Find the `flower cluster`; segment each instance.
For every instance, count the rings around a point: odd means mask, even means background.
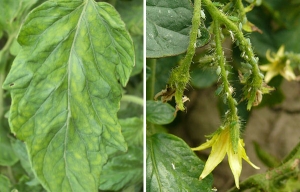
[[[213,134],[210,140],[196,148],[192,148],[193,151],[198,151],[206,149],[212,146],[212,149],[203,171],[200,176],[200,180],[206,177],[224,158],[227,153],[230,167],[234,176],[236,187],[239,188],[239,178],[241,173],[242,167],[242,159],[243,159],[256,169],[259,169],[259,167],[255,166],[250,160],[246,154],[244,147],[244,143],[242,139],[239,139],[238,144],[237,151],[235,151],[232,144],[232,140],[230,132],[230,127],[224,127],[226,128],[221,127]]]
[[[265,78],[265,82],[267,83],[275,76],[279,74],[289,81],[293,80],[297,80],[297,78],[293,71],[292,67],[290,66],[291,62],[291,60],[287,57],[286,56],[284,50],[284,46],[282,45],[276,54],[272,54],[273,57],[271,57],[269,49],[266,53],[266,56],[267,60],[271,63],[264,65],[260,66],[260,69],[267,72]]]

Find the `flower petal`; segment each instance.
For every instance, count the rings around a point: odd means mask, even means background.
[[[249,158],[246,154],[245,150],[243,149],[241,152],[241,157],[254,168],[256,169],[260,169],[260,168],[252,163]]]
[[[207,141],[201,145],[197,147],[193,148],[190,148],[194,151],[198,151],[206,149],[212,146],[215,141],[215,139],[213,138]]]
[[[260,65],[259,68],[263,71],[268,71],[271,67],[271,65],[269,64],[265,64],[267,65]]]
[[[228,153],[228,159],[231,170],[234,176],[236,186],[239,190],[239,179],[242,169],[242,160],[240,155],[240,151],[237,152],[239,153],[234,153],[233,149],[231,148],[230,147],[227,153]],[[239,144],[239,151],[241,146]]]
[[[212,147],[212,150],[210,155],[206,163],[203,171],[200,176],[200,180],[204,178],[210,173],[211,173],[214,168],[223,160],[226,154],[227,149],[229,141],[228,138],[228,131],[224,132],[226,133],[221,132],[220,135],[215,135],[213,139],[216,139],[216,141]]]
[[[267,83],[275,76],[279,74],[279,72],[278,71],[270,70],[266,73],[265,78],[265,82]]]
[[[296,78],[296,77],[292,69],[288,64],[281,72],[280,70],[280,73],[283,77],[289,81],[297,79]]]
[[[266,55],[267,60],[271,62],[272,64],[275,60],[270,56],[270,50],[267,50]]]
[[[284,56],[284,49],[285,49],[284,45],[282,45],[277,52],[276,56],[279,58],[283,56]]]

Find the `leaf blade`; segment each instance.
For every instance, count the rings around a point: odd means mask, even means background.
[[[159,133],[161,134],[155,134],[147,137],[147,141],[146,171],[146,190],[150,192],[153,191],[178,191],[179,188],[182,191],[211,191],[212,179],[211,175],[200,181],[198,180],[199,176],[202,171],[204,167],[204,163],[194,154],[184,141],[179,138],[169,134]]]
[[[104,146],[109,145],[124,151],[127,147],[121,132],[121,128],[116,116],[122,92],[119,82],[124,86],[127,82],[134,63],[134,51],[131,39],[119,15],[112,6],[106,3],[97,3],[91,0],[83,1],[49,1],[36,8],[28,17],[20,33],[18,40],[23,48],[17,57],[5,82],[3,88],[11,91],[12,101],[10,120],[12,131],[16,133],[18,138],[25,141],[34,170],[44,187],[51,191],[97,191],[101,168],[108,158]]]

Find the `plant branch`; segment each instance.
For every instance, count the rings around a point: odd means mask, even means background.
[[[175,99],[177,106],[178,110],[184,110],[184,107],[182,99],[184,91],[190,79],[190,74],[189,72],[191,63],[195,53],[195,49],[196,45],[198,30],[201,22],[200,18],[201,4],[201,0],[195,0],[194,3],[194,9],[192,21],[192,26],[190,34],[190,39],[186,54],[184,58],[180,62],[178,67],[173,70],[170,76],[169,83],[170,87],[175,90],[176,90],[175,95]]]
[[[230,86],[231,87],[227,77],[228,77],[228,71],[226,71],[225,64],[225,59],[223,50],[222,45],[220,27],[219,23],[217,18],[213,18],[214,22],[213,25],[213,29],[215,36],[216,49],[216,53],[218,61],[219,67],[220,65],[221,72],[220,72],[223,83],[224,89],[225,94],[227,98],[229,108],[232,114],[234,114],[237,116],[236,102],[234,98],[232,96],[232,92],[234,92],[230,90]]]
[[[263,85],[263,77],[264,77],[260,72],[259,68],[258,67],[258,58],[254,56],[254,53],[251,46],[250,39],[244,37],[244,35],[242,31],[242,23],[239,23],[239,27],[229,19],[228,20],[227,16],[214,6],[211,0],[203,0],[206,6],[207,11],[209,12],[214,19],[215,20],[219,20],[220,24],[224,24],[228,29],[232,31],[234,35],[237,39],[237,43],[240,49],[243,53],[243,57],[245,61],[251,65],[251,69],[248,70],[248,72],[251,76],[251,78],[248,78],[248,82],[246,84],[246,93],[244,93],[245,97],[248,97],[248,102],[247,109],[250,110],[256,98],[257,94],[258,91],[262,89]]]

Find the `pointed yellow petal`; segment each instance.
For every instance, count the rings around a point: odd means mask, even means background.
[[[263,71],[268,71],[271,67],[271,65],[269,64],[265,65],[262,65],[258,67]]]
[[[276,55],[278,57],[282,57],[284,54],[284,50],[285,48],[283,44],[279,49]]]
[[[242,158],[247,162],[253,167],[256,169],[261,169],[252,163],[247,155],[245,150],[244,147],[242,147],[240,148],[240,152],[241,158]],[[241,140],[240,146],[243,146],[243,140]]]
[[[212,145],[215,141],[215,139],[213,138],[211,139],[199,146],[194,148],[190,148],[194,151],[198,151],[206,149],[212,146]]]
[[[289,81],[297,79],[296,78],[296,77],[291,67],[289,65],[285,67],[283,71],[280,71],[280,73],[283,77]]]
[[[234,176],[236,186],[239,190],[239,179],[242,169],[242,160],[240,156],[240,152],[239,152],[235,154],[234,153],[233,149],[231,149],[233,148],[229,149],[227,153],[228,153],[228,159],[231,170]],[[240,145],[239,146],[240,148]]]
[[[275,60],[270,56],[270,50],[267,50],[266,55],[267,60],[271,62],[272,64]]]
[[[265,78],[265,82],[267,83],[275,76],[279,74],[279,72],[272,70],[270,70],[266,73]]]
[[[205,164],[204,170],[203,171],[200,176],[200,180],[204,178],[209,174],[210,174],[215,167],[223,160],[226,154],[227,149],[229,141],[228,142],[228,138],[226,138],[228,135],[229,134],[225,135],[221,133],[220,135],[216,136],[216,140],[217,140],[212,147],[211,153],[210,154]],[[221,136],[225,136],[225,138],[223,137]]]

